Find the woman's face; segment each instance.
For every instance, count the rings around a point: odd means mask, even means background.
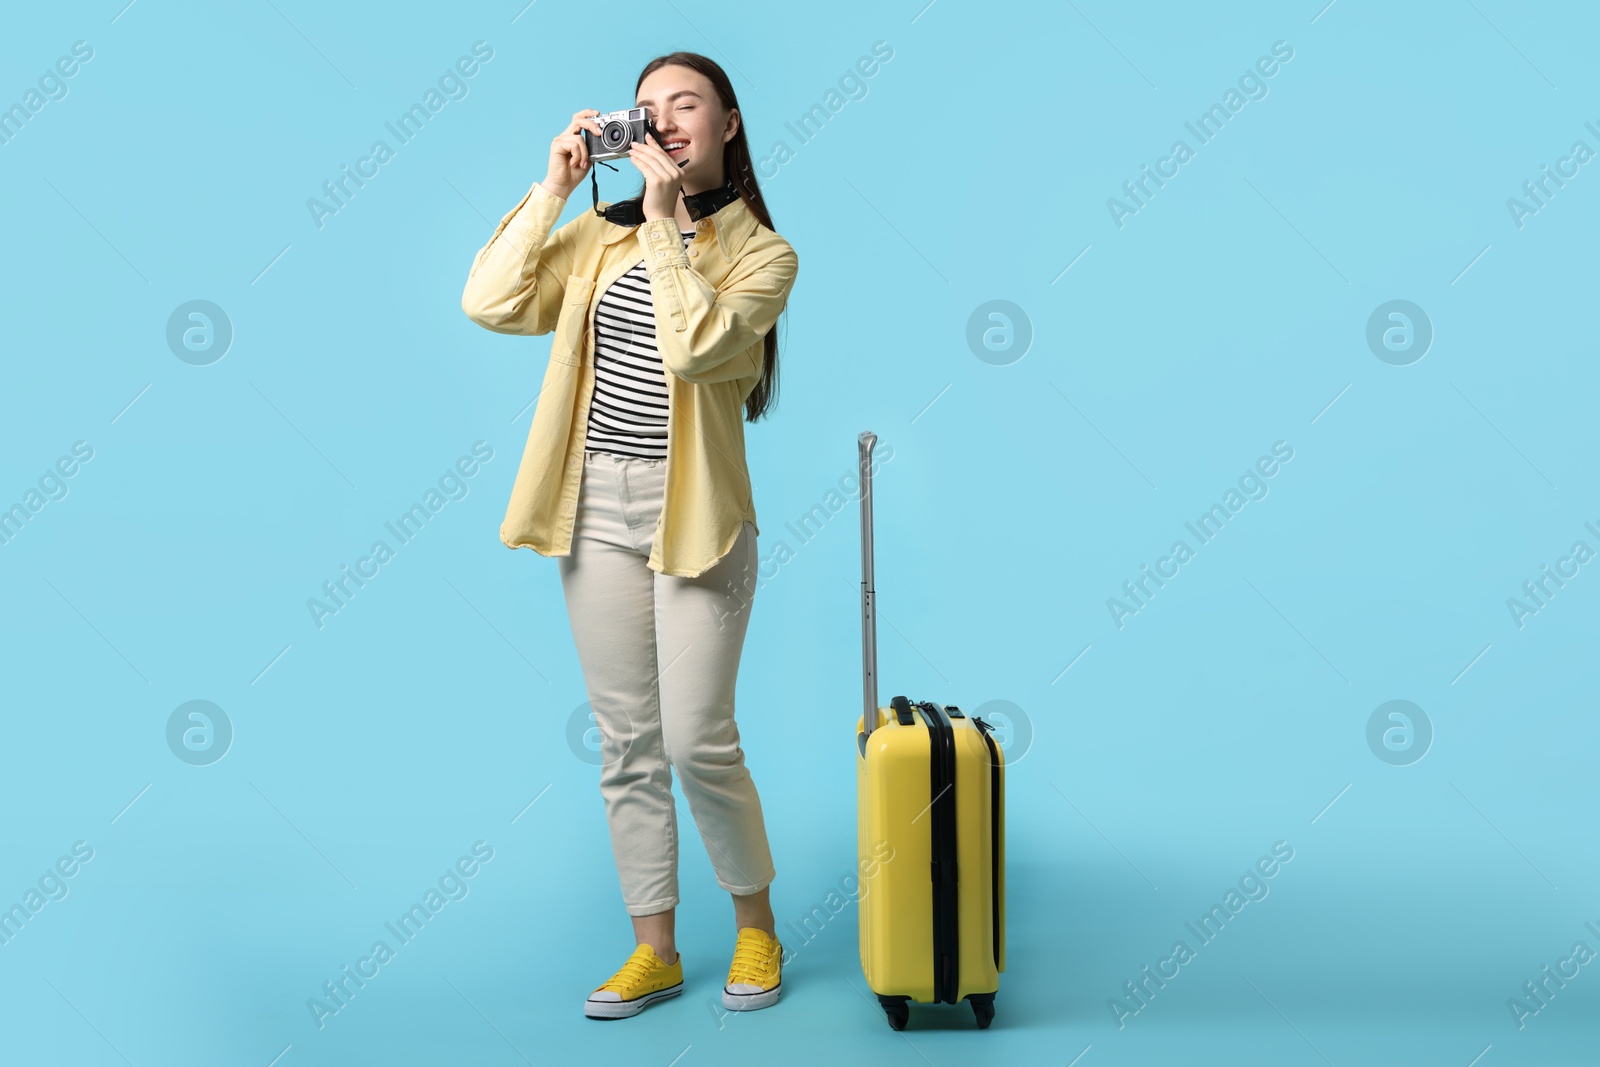
[[[697,71],[674,64],[668,64],[650,73],[640,84],[635,105],[648,107],[663,148],[676,141],[687,142],[681,149],[667,151],[670,157],[679,162],[683,177],[683,193],[691,194],[718,187],[724,182],[722,146],[738,132],[738,111],[725,111],[709,80]]]

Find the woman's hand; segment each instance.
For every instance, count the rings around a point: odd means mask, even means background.
[[[646,132],[646,143],[635,143],[630,146],[629,157],[645,178],[646,188],[643,199],[643,208],[646,221],[662,218],[674,218],[683,180],[679,166],[664,149],[660,147],[653,135]]]
[[[572,121],[566,129],[552,140],[547,175],[542,184],[551,192],[566,198],[578,186],[589,171],[591,163],[582,129],[590,129],[598,136],[601,131],[594,119],[600,112],[594,109],[585,109],[574,113]]]

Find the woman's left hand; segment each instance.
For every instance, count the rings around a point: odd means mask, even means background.
[[[646,132],[646,143],[634,143],[629,150],[629,158],[645,178],[646,188],[643,199],[643,210],[647,221],[662,218],[674,218],[682,184],[682,173],[678,165],[657,142],[651,133]]]

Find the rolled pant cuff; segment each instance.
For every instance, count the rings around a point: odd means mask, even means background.
[[[632,916],[643,916],[661,913],[673,909],[679,904],[679,900],[675,897],[658,901],[641,904],[631,904],[625,905],[626,912]]]
[[[719,886],[726,891],[740,896],[755,894],[768,887],[775,878],[775,874],[768,876],[765,880],[750,886],[731,886],[718,880]]]

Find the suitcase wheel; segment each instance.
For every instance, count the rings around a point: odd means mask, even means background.
[[[985,994],[968,994],[967,998],[971,1003],[978,1028],[983,1029],[988,1028],[994,1016],[994,992]]]
[[[889,1025],[896,1031],[903,1030],[908,1020],[909,1010],[908,1004],[909,998],[905,996],[878,995],[878,999],[885,1012]]]

